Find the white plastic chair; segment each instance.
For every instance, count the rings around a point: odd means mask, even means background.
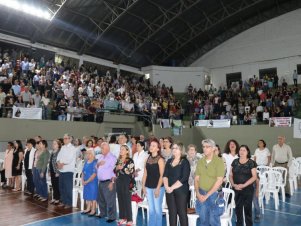
[[[147,212],[147,217],[148,215],[148,206],[147,197],[145,196],[142,202],[138,203],[137,206],[137,211],[138,213],[138,209],[141,208],[142,212],[142,218],[144,222],[145,219],[145,209]]]
[[[197,214],[187,214],[188,216],[188,225],[191,226],[196,226],[197,224],[197,220],[199,217],[199,215]]]
[[[297,157],[295,160],[298,164],[298,178],[300,178],[301,174],[301,157]]]
[[[264,213],[264,201],[263,201],[265,193],[265,188],[267,184],[267,180],[264,174],[260,174],[258,170],[257,173],[258,171],[259,181],[259,186],[258,199],[259,207],[261,208],[262,212],[263,215]]]
[[[78,195],[80,195],[80,199],[81,203],[80,208],[82,212],[84,209],[83,191],[83,189],[81,177],[81,173],[79,172],[75,172],[74,175],[73,183],[72,198],[72,205],[73,207],[77,207]]]
[[[196,194],[194,186],[190,186],[189,189],[191,193],[190,202],[190,208],[195,208],[196,198]]]
[[[266,202],[268,205],[270,198],[270,194],[273,194],[273,196],[275,200],[275,209],[278,210],[279,203],[279,199],[278,194],[280,187],[279,185],[282,181],[282,175],[279,171],[273,170],[268,171],[264,172],[263,177],[265,177],[264,181],[265,180],[266,180],[263,185],[264,187],[264,193],[266,198]]]
[[[23,168],[21,178],[21,185],[22,191],[25,191],[25,185],[27,181],[27,178],[25,174],[25,170]]]
[[[277,183],[278,186],[280,186],[282,194],[282,201],[285,202],[285,188],[287,180],[287,169],[283,167],[272,167],[271,170],[275,171],[280,172],[282,176],[282,180],[278,180]]]
[[[295,158],[292,162],[292,164],[289,168],[289,175],[290,191],[292,196],[294,192],[294,191],[298,189],[297,179],[298,175],[298,171],[299,165],[298,161],[295,160]]]
[[[232,189],[226,188],[222,188],[223,193],[225,202],[225,210],[223,215],[221,217],[220,215],[221,226],[232,226],[232,221],[231,221],[233,213],[233,210],[235,206],[235,200],[234,202],[235,195],[234,191]],[[231,197],[231,199],[229,202],[229,198]]]

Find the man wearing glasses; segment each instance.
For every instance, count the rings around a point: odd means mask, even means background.
[[[206,139],[202,141],[203,151],[205,156],[198,161],[195,173],[195,190],[197,199],[196,202],[196,211],[199,215],[200,219],[200,225],[203,226],[203,225],[218,226],[220,225],[220,215],[216,201],[218,198],[218,189],[222,186],[223,178],[225,173],[225,169],[224,164],[222,159],[215,155],[214,150],[215,152],[216,145],[214,141],[210,139]]]
[[[73,175],[75,170],[76,154],[76,148],[71,144],[72,138],[70,135],[66,134],[64,136],[64,144],[58,154],[57,159],[57,166],[60,172],[59,179],[59,188],[61,196],[61,203],[57,206],[61,207],[65,207],[63,208],[68,209],[72,207],[72,199],[73,179]]]

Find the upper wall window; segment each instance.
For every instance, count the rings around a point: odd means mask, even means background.
[[[297,74],[299,74],[300,76],[301,72],[301,64],[297,64]]]
[[[235,73],[230,73],[226,74],[226,77],[227,87],[230,88],[232,87],[233,83],[235,83],[235,85],[239,84],[239,83],[242,79],[242,77],[241,72],[237,72]]]
[[[273,78],[277,73],[277,68],[267,68],[265,69],[259,69],[259,78],[262,79],[267,76],[269,78]]]

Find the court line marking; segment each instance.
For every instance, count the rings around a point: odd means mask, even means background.
[[[282,203],[295,206],[301,207],[301,205],[296,204],[292,203],[285,202],[281,201]]]
[[[36,221],[29,223],[21,225],[23,226],[35,224],[37,223],[46,221],[55,219],[63,217],[72,215],[80,213],[78,212],[74,212],[72,213],[71,213],[55,217],[45,219]]]
[[[295,216],[301,217],[301,215],[297,214],[296,214],[285,212],[275,210],[267,209],[266,208],[263,210],[271,211],[272,212],[285,214]]]

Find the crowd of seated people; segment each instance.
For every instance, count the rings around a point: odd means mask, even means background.
[[[281,86],[273,86],[273,83],[269,84],[267,80],[254,77],[243,83],[233,83],[230,88],[220,87],[217,89],[211,85],[209,89],[204,91],[200,89],[196,90],[191,84],[188,87],[188,100],[186,110],[192,114],[192,124],[194,120],[217,119],[230,119],[233,125],[247,125],[256,124],[260,122],[268,123],[270,117],[290,117],[293,115],[293,111],[297,106],[299,95],[297,86],[292,87],[288,87],[287,83],[284,78]]]
[[[2,56],[3,62],[0,74],[1,81],[0,102],[2,106],[1,116],[11,117],[11,110],[13,105],[21,107],[43,107],[43,119],[50,118],[60,120],[70,119],[76,121],[81,120],[90,121],[94,121],[96,113],[100,110],[112,110],[140,114],[142,118],[145,117],[150,121],[155,122],[157,118],[183,118],[183,111],[180,102],[176,100],[173,92],[173,88],[160,83],[153,85],[143,77],[133,76],[111,75],[110,71],[98,71],[90,68],[83,65],[79,68],[71,67],[63,62],[56,64],[51,60],[45,61],[43,57],[36,61],[27,55],[23,53],[21,60],[12,58],[8,50]]]
[[[83,65],[79,68],[72,66],[67,62],[55,63],[50,59],[45,61],[44,57],[37,59],[26,54],[16,54],[15,50],[7,51],[0,56],[2,64],[0,72],[0,117],[12,117],[12,106],[25,107],[41,107],[43,111],[43,119],[83,121],[94,121],[101,122],[103,118],[103,112],[108,110],[135,114],[139,115],[138,119],[142,119],[146,124],[155,123],[160,119],[183,119],[185,114],[191,117],[192,121],[206,119],[231,119],[232,124],[255,124],[262,121],[267,122],[270,117],[291,116],[299,97],[297,85],[289,89],[287,83],[283,78],[282,83],[278,88],[278,76],[274,76],[272,80],[267,77],[260,79],[255,77],[243,82],[233,82],[230,88],[221,87],[217,89],[212,86],[207,90],[197,89],[190,84],[187,92],[188,101],[182,105],[181,101],[176,99],[172,88],[160,83],[152,84],[145,77],[117,75],[109,71],[103,71]],[[15,56],[22,55],[21,59]]]

